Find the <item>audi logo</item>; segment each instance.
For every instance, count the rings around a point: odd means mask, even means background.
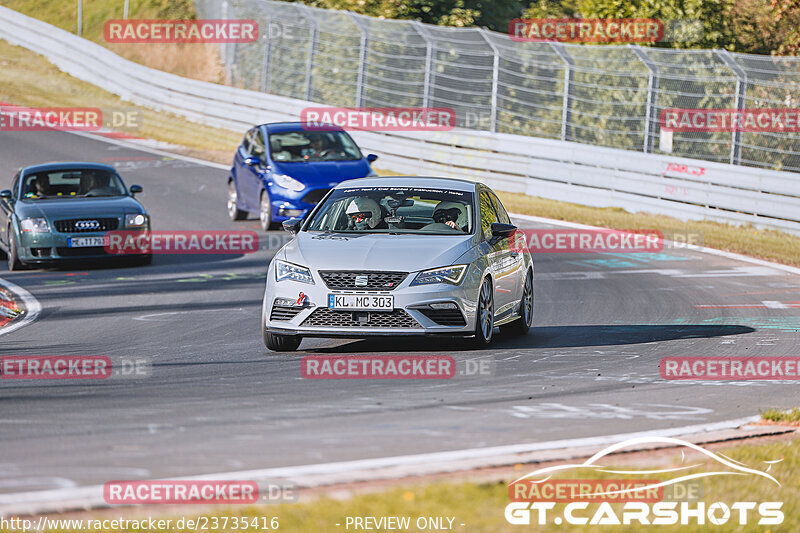
[[[95,220],[80,220],[75,223],[75,229],[85,230],[100,229],[101,226],[99,221]]]

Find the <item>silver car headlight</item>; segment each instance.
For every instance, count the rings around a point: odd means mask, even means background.
[[[45,218],[28,218],[21,220],[20,225],[21,231],[25,232],[42,233],[50,232],[49,224]]]
[[[411,286],[424,285],[438,283],[445,283],[453,285],[459,285],[463,280],[469,265],[454,265],[452,266],[432,269],[420,272],[411,283]]]
[[[304,184],[295,179],[290,176],[282,174],[274,174],[272,178],[275,183],[280,186],[287,189],[298,192],[303,190],[306,186]]]
[[[276,281],[291,280],[305,283],[314,284],[313,278],[311,274],[310,269],[281,260],[276,260]]]
[[[143,214],[125,214],[125,228],[142,228],[148,226],[148,217]]]

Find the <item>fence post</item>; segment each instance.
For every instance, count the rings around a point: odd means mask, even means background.
[[[574,63],[573,59],[561,43],[557,43],[551,42],[550,45],[554,51],[562,60],[565,64],[564,83],[564,91],[562,107],[562,118],[561,141],[567,141],[567,130],[570,119],[571,95],[571,86],[572,72]]]
[[[297,3],[296,5],[302,12],[304,17],[308,19],[311,23],[310,30],[309,50],[305,78],[305,95],[304,99],[311,102],[313,81],[312,76],[312,72],[317,40],[318,29],[318,25],[314,17],[311,15],[309,7],[301,3]]]
[[[267,23],[266,26],[267,30],[264,35],[265,41],[264,66],[262,73],[260,86],[261,92],[269,93],[270,83],[271,51],[272,45],[271,39],[272,29],[270,18],[266,18]]]
[[[433,64],[433,42],[430,38],[424,26],[421,22],[414,20],[411,23],[416,32],[421,36],[426,43],[426,57],[423,87],[423,102],[422,107],[429,107],[431,96],[431,88],[433,81],[433,74],[432,70]]]
[[[747,84],[747,74],[728,51],[724,49],[715,49],[713,53],[720,59],[734,72],[737,78],[736,85],[735,108],[740,112],[744,109]],[[741,132],[734,128],[732,133],[730,159],[730,164],[739,165],[741,160]]]
[[[657,94],[659,83],[658,72],[658,68],[648,55],[645,50],[636,44],[630,45],[637,57],[647,68],[649,73],[648,82],[643,147],[643,152],[648,153],[652,152],[651,144],[655,136],[655,126],[658,122],[658,117],[656,116],[658,95]]]
[[[499,73],[499,67],[500,53],[498,49],[487,34],[489,32],[484,28],[479,28],[480,34],[491,48],[493,53],[492,81],[491,98],[491,111],[490,132],[497,132],[498,97]]]
[[[356,91],[355,106],[360,108],[363,104],[365,90],[364,89],[366,75],[366,64],[368,45],[368,30],[361,23],[358,19],[358,15],[348,10],[348,15],[359,30],[361,34],[359,56],[359,67],[356,85]]]

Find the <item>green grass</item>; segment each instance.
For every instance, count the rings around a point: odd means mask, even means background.
[[[761,412],[762,419],[774,422],[787,422],[793,424],[800,424],[800,408],[794,408],[789,410],[769,409]]]

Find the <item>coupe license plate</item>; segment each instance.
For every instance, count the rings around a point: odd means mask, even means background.
[[[68,247],[72,248],[87,247],[102,247],[108,244],[107,243],[105,237],[100,236],[96,237],[90,237],[68,238]]]
[[[329,294],[328,308],[332,310],[360,311],[365,310],[386,310],[390,311],[394,309],[393,300],[393,296],[362,294]]]

